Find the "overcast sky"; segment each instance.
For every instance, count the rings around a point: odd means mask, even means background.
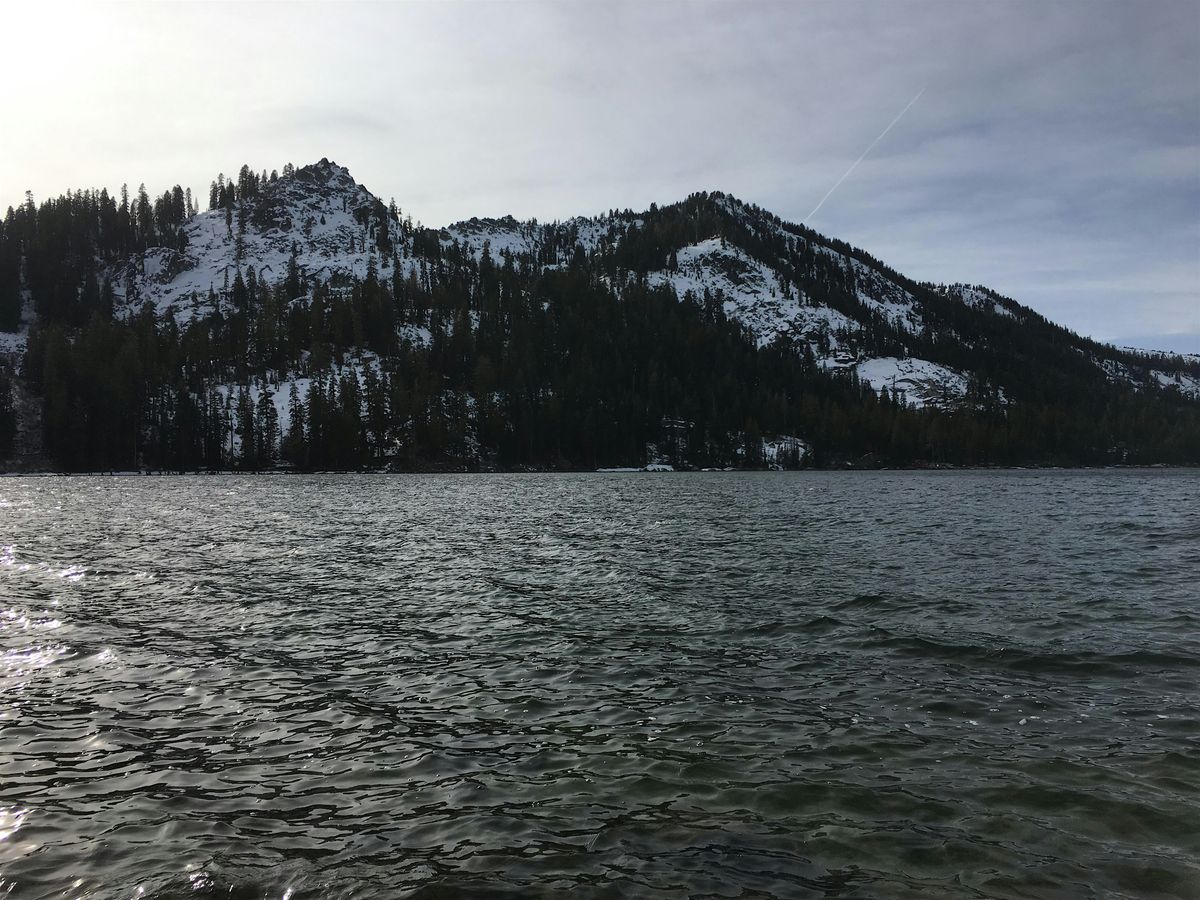
[[[331,157],[370,189],[429,226],[477,215],[558,218],[678,200],[695,190],[722,190],[860,246],[918,280],[982,282],[1085,334],[1118,343],[1200,353],[1200,4],[1191,0],[764,2],[565,2],[81,5],[22,4],[4,9],[6,44],[0,59],[0,207],[81,187],[146,184],[152,194],[179,183],[206,197],[210,180],[247,162],[258,171]],[[922,95],[810,219],[822,197],[922,89]]]

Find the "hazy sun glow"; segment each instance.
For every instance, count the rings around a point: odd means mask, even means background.
[[[1111,3],[1099,17],[1088,2],[972,4],[925,0],[902,4],[664,3],[23,4],[6,7],[0,159],[0,209],[20,202],[28,189],[40,200],[71,188],[146,184],[152,193],[179,183],[204,196],[217,171],[233,172],[245,161],[259,171],[328,157],[348,167],[360,182],[427,224],[505,213],[542,220],[677,200],[695,190],[722,189],[797,221],[808,213],[915,91],[928,91],[820,209],[819,229],[862,246],[918,279],[986,283],[1085,333],[1120,342],[1158,343],[1200,352],[1200,78],[1200,14],[1192,3]]]

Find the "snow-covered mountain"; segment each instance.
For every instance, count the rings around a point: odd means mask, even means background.
[[[198,213],[180,186],[160,196],[76,192],[15,210],[0,223],[0,440],[31,468],[205,467],[552,468],[665,465],[693,467],[833,465],[1193,463],[1200,458],[1200,359],[1112,347],[1081,337],[982,285],[916,283],[866,252],[721,193],[698,192],[674,204],[545,222],[476,217],[440,228],[424,228],[376,196],[333,161],[258,176],[246,165],[232,182],[219,176],[209,192],[211,210]]]
[[[630,265],[622,254],[623,244],[647,240],[652,229],[661,230],[669,210],[615,213],[551,223],[474,217],[431,233],[445,252],[457,247],[478,263],[486,251],[498,265],[507,259],[536,270],[564,267],[579,253],[600,266],[614,286],[632,278],[673,290],[681,302],[718,303],[726,317],[742,324],[760,347],[779,342],[810,350],[824,369],[851,370],[877,390],[886,389],[913,405],[951,407],[966,401],[974,380],[1002,399],[1006,385],[988,382],[990,374],[972,371],[971,352],[976,339],[952,323],[954,305],[968,312],[975,331],[991,322],[1010,328],[1045,320],[1030,310],[979,285],[915,285],[867,255],[723,194],[708,194],[702,218],[684,204],[657,260]],[[209,314],[227,298],[234,278],[253,271],[260,284],[281,281],[292,260],[307,282],[365,276],[372,265],[383,275],[415,273],[429,250],[417,248],[417,233],[342,167],[325,159],[267,183],[238,215],[221,209],[200,213],[184,223],[184,248],[155,247],[110,272],[118,307],[130,312],[150,301],[161,314],[171,309],[180,323]],[[1079,350],[1109,379],[1139,386],[1155,385],[1200,399],[1200,376],[1178,368],[1179,358],[1081,343]],[[879,346],[879,331],[889,334],[888,347]],[[954,353],[930,353],[930,346],[951,349]]]
[[[294,253],[301,275],[322,280],[338,276],[365,277],[372,258],[385,264],[392,258],[391,249],[404,245],[402,225],[390,215],[386,205],[354,180],[347,169],[325,159],[268,183],[259,195],[248,200],[243,224],[238,215],[218,209],[198,214],[184,224],[185,247],[181,250],[162,247],[150,248],[124,266],[115,267],[110,275],[118,301],[127,307],[152,302],[161,314],[173,307],[180,322],[211,312],[210,293],[219,297],[227,291],[239,271],[246,277],[252,268],[259,282],[274,283],[284,278]]]

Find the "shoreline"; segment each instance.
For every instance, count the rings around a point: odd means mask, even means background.
[[[1171,464],[1161,463],[1093,465],[1082,464],[976,465],[886,466],[848,466],[809,467],[794,469],[740,468],[647,468],[621,467],[590,469],[466,469],[458,470],[431,468],[421,469],[323,469],[305,470],[283,469],[247,470],[237,469],[157,470],[90,470],[76,471],[42,470],[0,472],[0,478],[101,477],[201,477],[213,476],[282,477],[344,475],[377,476],[430,475],[463,476],[515,475],[520,476],[553,475],[700,475],[839,473],[900,472],[923,473],[944,472],[1136,471],[1181,471],[1200,470],[1200,462],[1189,464]]]

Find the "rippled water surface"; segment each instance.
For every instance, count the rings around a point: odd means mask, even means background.
[[[895,897],[1200,897],[1200,473],[1122,472],[846,473],[517,476],[94,477],[0,479],[0,895],[12,897]]]

